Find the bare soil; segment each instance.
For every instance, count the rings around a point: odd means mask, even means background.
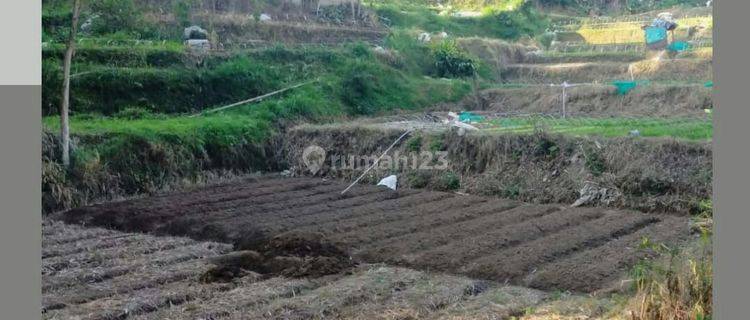
[[[589,292],[608,286],[639,259],[649,255],[646,251],[620,249],[636,248],[643,236],[660,238],[667,243],[675,243],[688,235],[687,218],[599,208],[572,208],[561,205],[535,205],[506,200],[437,192],[422,192],[406,189],[396,191],[368,185],[357,186],[345,195],[340,195],[346,183],[312,178],[277,178],[243,182],[162,196],[157,199],[138,199],[74,209],[56,216],[64,222],[97,226],[127,231],[186,237],[234,244],[236,249],[256,251],[259,255],[260,273],[289,276],[317,276],[344,271],[356,262],[377,263],[381,262],[430,271],[436,271],[525,285],[544,290],[556,289]],[[139,248],[146,246],[150,236],[129,234],[105,237],[93,232],[95,238],[80,239],[74,247],[66,236],[57,240],[47,239],[43,255],[49,262],[58,257],[96,251],[107,254],[107,249],[128,246]],[[132,290],[144,288],[153,283],[180,281],[206,271],[172,249],[176,253],[167,262],[183,261],[173,265],[176,270],[165,279],[161,272],[142,277]],[[82,303],[111,293],[105,292],[79,293],[72,302]],[[228,245],[217,245],[216,256],[227,250]],[[570,273],[589,276],[570,277]],[[556,269],[563,271],[556,277]],[[191,245],[179,243],[178,247]]]

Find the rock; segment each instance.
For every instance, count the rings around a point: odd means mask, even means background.
[[[418,39],[419,41],[424,43],[429,42],[431,41],[431,37],[430,34],[425,32],[426,33],[423,33],[419,34]]]
[[[186,44],[189,50],[193,52],[194,53],[204,54],[208,52],[210,50],[211,46],[209,41],[205,39],[188,39],[190,40],[186,40]]]
[[[620,197],[620,193],[615,190],[598,186],[591,183],[586,183],[583,188],[579,191],[580,197],[570,207],[576,207],[581,206],[587,204],[592,204],[597,202],[605,205],[609,205]]]
[[[93,26],[94,20],[96,20],[99,16],[95,14],[86,19],[81,25],[80,28],[81,33],[86,34],[90,33],[91,30]]]
[[[208,39],[208,31],[198,26],[194,25],[184,29],[183,35],[183,39],[187,40],[196,39]]]
[[[263,13],[259,16],[259,21],[271,21],[272,19],[270,15]]]

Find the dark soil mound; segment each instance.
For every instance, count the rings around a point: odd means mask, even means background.
[[[207,282],[227,282],[233,279],[257,273],[266,276],[305,277],[319,277],[343,272],[353,267],[355,263],[346,251],[327,241],[322,233],[295,231],[290,231],[275,236],[260,247],[261,252],[248,250],[238,251],[229,254],[214,258],[210,262],[216,266],[203,275],[203,280]]]
[[[272,238],[267,245],[265,250],[266,254],[275,255],[292,255],[305,257],[312,256],[327,256],[331,257],[340,256],[348,256],[344,250],[326,241],[323,234],[318,232],[307,232],[294,230],[277,235]]]

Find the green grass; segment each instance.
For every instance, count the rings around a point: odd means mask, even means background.
[[[102,46],[86,42],[85,45],[77,45],[76,49],[75,62],[76,66],[89,64],[102,65],[121,67],[163,67],[179,65],[183,65],[188,58],[183,46],[176,46],[170,43],[164,43],[164,45],[108,45]],[[49,44],[42,49],[42,59],[54,59],[61,60],[67,47],[61,44]]]
[[[540,118],[513,118],[495,119],[488,122],[490,126],[484,130],[493,133],[532,133],[539,129],[551,133],[560,133],[578,136],[592,135],[606,137],[617,137],[628,136],[632,130],[638,130],[641,137],[671,137],[681,139],[697,141],[702,140],[711,140],[713,135],[713,126],[710,119],[667,119],[645,118],[636,119],[628,118],[609,118],[605,119],[589,118],[572,118],[564,119]]]
[[[474,36],[507,39],[517,39],[523,36],[533,36],[543,31],[549,22],[530,5],[524,5],[520,8],[511,11],[497,10],[488,10],[478,17],[455,17],[448,15],[441,15],[437,12],[425,6],[402,5],[392,4],[373,4],[373,7],[383,23],[394,29],[419,30],[430,32],[438,32],[445,31],[450,35],[467,37]]]
[[[250,137],[259,140],[266,137],[268,128],[263,122],[248,116],[242,116],[223,114],[195,117],[181,116],[131,120],[110,117],[92,118],[84,116],[80,117],[71,117],[70,121],[71,133],[75,135],[136,135],[155,139],[162,138],[179,138],[198,137],[207,132],[221,131],[224,136],[241,136]],[[59,130],[60,125],[58,116],[43,117],[43,126],[47,129],[55,132]]]

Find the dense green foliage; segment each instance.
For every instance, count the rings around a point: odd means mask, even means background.
[[[435,61],[435,68],[438,76],[443,77],[469,77],[474,76],[477,70],[477,62],[458,46],[455,41],[448,40],[437,43],[430,48]]]
[[[281,45],[237,54],[231,57],[216,57],[207,59],[198,67],[178,63],[178,59],[184,59],[180,52],[172,48],[160,49],[151,48],[128,51],[123,49],[82,49],[81,62],[74,67],[72,82],[72,109],[74,113],[97,113],[108,115],[129,107],[139,107],[162,113],[188,113],[261,95],[305,80],[321,79],[311,87],[328,95],[326,104],[340,106],[350,114],[370,114],[398,108],[413,109],[446,100],[455,101],[469,92],[469,86],[465,83],[422,78],[422,72],[403,66],[391,66],[377,58],[365,44],[356,44],[339,48],[327,48],[315,46],[287,47]],[[45,59],[43,66],[43,110],[46,115],[56,114],[60,94],[61,70],[58,59]],[[58,52],[51,49],[46,56],[55,57]],[[112,66],[117,63],[132,65],[128,67]],[[156,69],[154,65],[167,65]],[[421,50],[428,50],[425,44]]]

